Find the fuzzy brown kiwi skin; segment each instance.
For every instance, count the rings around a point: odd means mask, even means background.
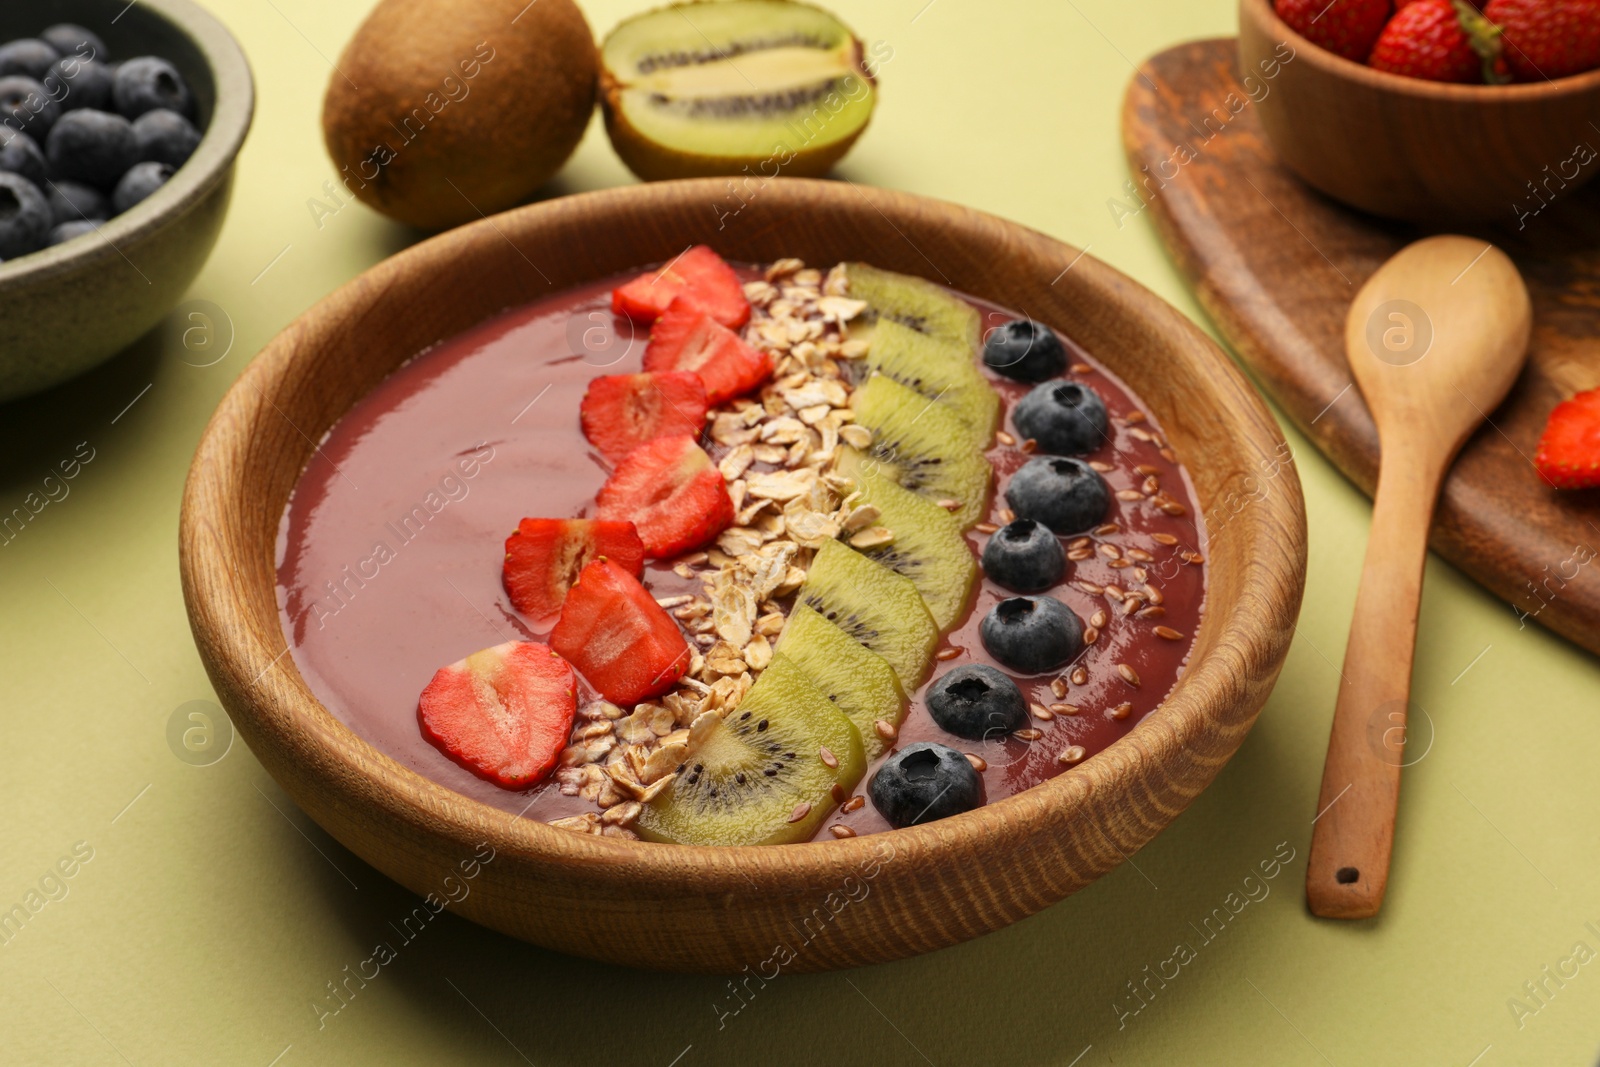
[[[444,0],[382,0],[349,41],[329,82],[323,109],[324,141],[343,185],[362,202],[397,220],[427,231],[446,228],[509,208],[531,197],[571,156],[587,126],[595,104],[599,59],[591,29],[574,0],[477,0],[463,5]],[[418,108],[427,120],[408,142],[400,126]],[[456,100],[446,94],[445,78],[468,91]],[[380,166],[371,160],[380,145],[387,149],[388,162]],[[476,77],[466,78],[461,64],[479,65]]]
[[[757,179],[778,177],[823,177],[844,156],[871,124],[870,118],[850,136],[830,144],[801,150],[787,163],[779,163],[775,150],[762,155],[719,156],[682,152],[649,140],[627,121],[622,112],[620,98],[625,86],[602,65],[599,80],[599,98],[608,136],[619,157],[636,176],[645,181],[668,180],[680,178],[744,175]],[[853,38],[855,70],[876,90],[877,80],[864,64],[864,47],[860,38]]]

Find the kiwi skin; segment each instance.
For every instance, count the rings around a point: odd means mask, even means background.
[[[592,32],[574,0],[476,0],[466,5],[440,0],[381,0],[344,49],[325,94],[322,119],[325,144],[344,185],[355,197],[384,214],[415,227],[430,230],[448,228],[513,206],[527,199],[562,167],[578,144],[593,112],[599,63]]]

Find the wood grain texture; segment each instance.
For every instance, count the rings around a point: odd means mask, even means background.
[[[1281,164],[1267,140],[1254,104],[1231,113],[1227,98],[1247,99],[1238,76],[1234,39],[1188,43],[1150,58],[1130,84],[1124,111],[1124,139],[1132,169],[1147,186],[1147,210],[1172,257],[1223,336],[1282,408],[1348,478],[1370,496],[1377,485],[1378,435],[1343,354],[1346,312],[1359,287],[1398,250],[1433,230],[1373,218],[1343,207],[1306,186]],[[1534,326],[1529,361],[1505,402],[1467,443],[1443,488],[1430,542],[1433,549],[1484,585],[1525,624],[1538,622],[1593,651],[1600,651],[1600,568],[1591,564],[1600,550],[1600,492],[1558,493],[1542,485],[1531,463],[1548,411],[1573,392],[1600,386],[1600,190],[1593,186],[1556,199],[1521,230],[1485,228],[1463,231],[1505,249],[1520,269],[1532,294]],[[1161,180],[1181,146],[1190,157],[1161,188]]]
[[[1276,16],[1271,0],[1240,0],[1240,55],[1244,70],[1278,69],[1270,92],[1257,102],[1260,119],[1280,158],[1306,181],[1342,202],[1383,217],[1415,220],[1510,219],[1515,205],[1532,200],[1532,186],[1557,174],[1554,187],[1575,188],[1600,173],[1594,146],[1600,146],[1600,133],[1592,124],[1600,111],[1600,70],[1552,81],[1499,86],[1444,84],[1379,71],[1316,47]],[[1583,144],[1591,145],[1586,162],[1574,152]],[[1269,69],[1261,63],[1282,60],[1286,53],[1294,57]]]
[[[960,942],[1034,913],[1113,869],[1165,827],[1212,779],[1248,732],[1282,665],[1304,586],[1304,507],[1292,465],[1277,471],[1285,443],[1262,402],[1217,347],[1179,313],[1113,269],[1029,229],[950,204],[843,183],[782,179],[767,184],[721,232],[715,226],[727,186],[716,179],[663,183],[574,196],[522,208],[443,234],[386,260],[311,308],[253,361],[219,406],[200,443],[186,488],[179,541],[183,587],[197,646],[220,698],[255,755],[308,814],[359,856],[418,893],[430,892],[482,840],[497,851],[456,910],[485,925],[557,950],[648,968],[733,972],[761,966],[785,946],[784,971],[821,970],[895,959]],[[1105,752],[1044,785],[959,817],[882,835],[796,845],[715,849],[586,837],[490,809],[415,775],[359,739],[314,699],[286,651],[274,593],[274,544],[280,512],[317,439],[367,390],[414,353],[499,311],[562,288],[672,257],[701,240],[733,259],[762,262],[793,255],[821,265],[854,258],[932,278],[985,298],[1026,308],[1085,345],[1140,393],[1191,472],[1209,527],[1209,599],[1188,670],[1165,703]]]
[[[1388,743],[1406,731],[1428,534],[1441,483],[1460,447],[1505,396],[1524,364],[1532,322],[1528,291],[1508,257],[1472,238],[1443,234],[1408,245],[1368,280],[1349,307],[1345,340],[1348,364],[1380,432],[1382,459],[1370,533],[1344,659],[1307,869],[1307,901],[1314,914],[1338,918],[1367,918],[1377,914],[1386,893],[1405,746]]]

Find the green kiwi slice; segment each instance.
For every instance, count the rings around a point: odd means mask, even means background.
[[[797,602],[809,606],[849,636],[887,661],[908,693],[920,683],[929,665],[939,631],[914,583],[838,541],[826,541],[818,551],[797,594]]]
[[[796,665],[837,708],[847,716],[860,732],[869,763],[884,751],[887,744],[877,733],[874,725],[881,720],[897,726],[906,711],[906,695],[895,672],[882,657],[858,643],[803,602],[793,608],[780,635],[776,653]]]
[[[738,706],[713,726],[703,741],[689,752],[671,784],[645,806],[634,828],[645,839],[672,843],[727,846],[786,843],[809,840],[836,805],[834,787],[850,792],[865,774],[866,760],[861,736],[855,725],[785,655],[776,655]]]
[[[975,351],[971,348],[943,337],[924,334],[896,320],[883,319],[871,330],[869,351],[861,362],[863,366],[889,377],[926,397],[950,406],[987,448],[998,422],[1000,406],[999,396],[977,368]]]
[[[871,430],[874,438],[866,450],[871,470],[936,503],[955,501],[959,506],[954,513],[963,530],[981,520],[987,509],[993,470],[983,454],[988,438],[980,438],[953,410],[881,374],[874,374],[852,397],[857,422]]]
[[[858,502],[875,506],[881,514],[876,524],[889,530],[894,539],[886,545],[858,550],[869,558],[913,581],[941,632],[950,629],[963,613],[980,569],[956,518],[949,511],[906,489],[874,469],[871,460],[855,449],[842,449],[838,470],[854,481],[862,496]]]
[[[865,321],[892,319],[924,334],[943,338],[959,345],[970,355],[975,354],[980,341],[981,317],[973,306],[936,284],[921,278],[887,271],[861,263],[851,263],[846,266],[847,291],[850,298],[866,301],[873,313]]]

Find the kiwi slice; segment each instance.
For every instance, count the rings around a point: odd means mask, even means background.
[[[977,368],[975,350],[965,345],[940,336],[924,334],[896,320],[883,318],[871,331],[869,351],[860,364],[887,376],[930,399],[949,405],[987,448],[998,422],[1000,403],[999,396]]]
[[[808,841],[837,803],[833,796],[835,784],[847,793],[861,780],[867,766],[861,736],[855,725],[785,656],[777,655],[737,707],[730,711],[689,754],[673,782],[643,808],[635,828],[647,840],[700,845],[748,845]]]
[[[808,605],[856,641],[886,660],[908,693],[919,684],[929,665],[939,631],[914,583],[838,541],[825,541],[816,555],[797,594],[797,603]]]
[[[953,410],[881,374],[874,374],[852,397],[857,422],[873,431],[873,440],[866,450],[871,470],[936,503],[953,500],[960,504],[954,513],[962,529],[971,528],[986,512],[993,471],[983,453],[988,439],[981,439]]]
[[[891,532],[894,540],[884,546],[860,549],[865,556],[913,581],[941,632],[950,629],[963,612],[978,574],[978,565],[958,522],[950,512],[894,482],[875,469],[870,459],[854,449],[841,449],[839,471],[854,480],[862,495],[860,503],[870,504],[881,513],[877,523]]]
[[[855,641],[813,609],[800,602],[790,613],[779,640],[776,653],[794,664],[853,722],[863,739],[866,759],[870,762],[883,752],[887,743],[876,733],[875,724],[881,720],[897,726],[906,711],[906,695],[892,667],[880,656]]]
[[[865,301],[873,313],[865,321],[894,320],[922,333],[947,339],[963,347],[969,355],[976,352],[980,340],[981,320],[978,311],[969,303],[933,282],[913,276],[895,273],[860,263],[851,263],[846,266],[847,292],[850,297]]]
[[[722,0],[716,3],[679,3],[626,19],[601,45],[601,101],[611,142],[628,167],[645,180],[740,173],[763,181],[778,174],[819,177],[844,155],[867,125],[876,103],[876,85],[865,63],[862,41],[832,14],[811,5],[784,0]]]

